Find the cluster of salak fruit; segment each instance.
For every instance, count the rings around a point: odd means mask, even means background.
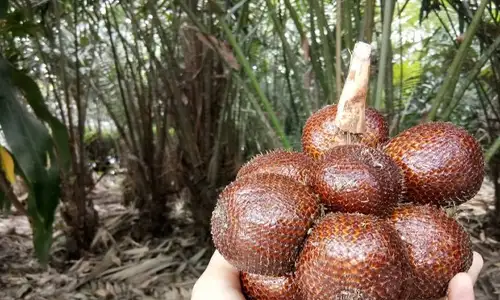
[[[255,156],[240,169],[236,179],[221,192],[212,216],[212,235],[215,246],[226,260],[241,271],[242,290],[247,299],[271,299],[312,300],[331,299],[398,300],[437,299],[446,295],[447,285],[454,275],[468,270],[472,262],[473,254],[469,235],[445,209],[465,203],[478,193],[484,178],[484,159],[480,144],[464,129],[447,122],[430,122],[414,126],[393,137],[389,137],[387,122],[381,114],[370,107],[364,110],[365,132],[357,136],[343,132],[335,124],[338,105],[328,105],[311,115],[304,126],[302,141],[302,152],[277,150]]]

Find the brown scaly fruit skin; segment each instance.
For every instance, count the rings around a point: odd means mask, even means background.
[[[391,223],[371,215],[338,213],[329,213],[315,226],[306,241],[297,263],[296,278],[299,290],[304,300],[340,299],[361,300],[402,300],[402,287],[407,284],[409,267],[404,251],[404,247]]]
[[[277,277],[258,275],[244,272],[240,272],[240,280],[243,294],[247,300],[301,300],[296,284],[292,275],[281,276]]]
[[[215,246],[226,260],[241,271],[262,275],[281,276],[293,271],[295,261],[297,257],[308,230],[320,213],[320,206],[318,198],[313,192],[302,184],[286,176],[275,174],[255,174],[244,176],[228,185],[221,193],[212,215],[211,230]]]
[[[484,158],[480,144],[466,130],[447,122],[433,122],[417,125],[401,133],[389,141],[384,148],[385,152],[396,161],[403,171],[405,179],[405,197],[407,201],[419,204],[431,204],[445,207],[453,205],[458,205],[469,200],[480,190],[484,177]]]
[[[427,205],[419,206],[408,204],[403,204],[394,211],[391,219],[406,247],[414,280],[407,286],[411,299],[420,300],[437,299],[445,296],[449,282],[458,272],[466,272],[471,267],[473,256],[472,247],[469,236],[459,223],[447,216],[444,211],[436,207]]]
[[[403,189],[403,176],[399,167],[390,157],[380,150],[360,144],[338,146],[326,152],[318,162],[313,174],[312,185],[313,189],[320,197],[323,204],[331,211],[371,214],[385,217],[390,215],[398,203]]]
[[[311,176],[311,170],[314,166],[314,162],[310,157],[303,153],[299,152],[277,149],[264,154],[257,155],[241,167],[237,174],[237,178],[251,174],[258,173],[264,173],[279,174],[287,176],[307,185],[309,183]]]
[[[303,129],[302,140],[303,152],[316,159],[320,157],[326,151],[338,145],[344,144],[348,143],[347,136],[339,132],[339,128],[335,124],[335,119],[337,112],[337,104],[325,106],[311,115],[306,122]],[[379,112],[372,108],[367,107],[365,111],[366,131],[362,136],[360,143],[372,147],[377,147],[385,142],[389,139],[389,128],[387,122]]]

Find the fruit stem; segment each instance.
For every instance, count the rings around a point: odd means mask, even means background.
[[[357,42],[354,47],[350,64],[348,75],[338,103],[338,109],[335,121],[336,126],[344,132],[356,134],[362,134],[366,131],[365,118],[366,97],[369,89],[370,62],[371,56],[371,45],[363,42]]]

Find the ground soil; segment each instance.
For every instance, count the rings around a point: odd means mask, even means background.
[[[131,239],[129,234],[134,223],[137,219],[137,212],[121,206],[120,181],[115,177],[110,177],[100,182],[93,194],[96,208],[101,218],[102,226],[93,244],[94,252],[76,261],[65,261],[65,250],[63,237],[57,229],[62,226],[57,223],[52,258],[52,266],[43,269],[34,258],[30,237],[31,231],[25,217],[17,215],[12,215],[0,218],[0,299],[49,299],[53,300],[64,299],[120,299],[124,300],[133,299],[189,299],[192,286],[203,271],[211,254],[211,250],[195,236],[189,227],[179,228],[170,239],[155,240],[139,243]],[[474,247],[484,258],[484,267],[475,287],[476,300],[500,300],[500,242],[493,238],[484,226],[493,204],[493,188],[491,183],[486,181],[477,196],[469,202],[458,207],[458,218],[471,235]]]

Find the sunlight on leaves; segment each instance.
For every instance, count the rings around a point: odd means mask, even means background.
[[[11,155],[10,154],[6,148],[2,146],[0,146],[0,158],[3,171],[8,181],[9,181],[12,185],[15,181],[14,162]]]

